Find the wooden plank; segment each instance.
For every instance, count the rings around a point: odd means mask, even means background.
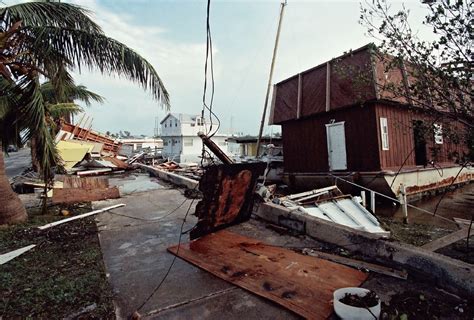
[[[179,246],[171,246],[168,250],[187,261],[225,280],[265,298],[269,299],[294,312],[306,318],[313,319],[324,319],[331,315],[333,309],[331,301],[333,297],[333,291],[339,288],[358,286],[367,279],[367,274],[357,270],[322,259],[302,255],[283,248],[263,244],[258,240],[242,236],[228,231],[223,230]]]
[[[125,206],[125,204],[119,204],[97,210],[91,211],[91,212],[79,215],[64,219],[38,227],[38,229],[42,230],[46,229],[65,223],[75,220],[80,219],[100,213],[111,210],[117,208]]]
[[[408,273],[404,270],[399,270],[379,265],[366,262],[336,255],[317,251],[306,249],[302,252],[310,256],[324,259],[349,266],[357,268],[362,268],[378,273],[386,275],[405,280],[407,279]]]
[[[108,188],[109,186],[108,179],[105,177],[80,177],[68,175],[69,176],[64,176],[64,181],[63,188],[67,189],[69,188],[92,189]]]
[[[30,250],[36,246],[35,244],[27,246],[26,246],[22,248],[8,252],[4,254],[0,255],[0,265],[2,265],[26,252]]]
[[[112,169],[110,168],[105,168],[103,169],[90,170],[84,171],[78,171],[77,174],[79,176],[90,176],[104,174],[112,171]]]
[[[110,199],[120,198],[120,194],[117,187],[113,187],[111,188],[83,189],[78,188],[60,189],[54,189],[53,193],[52,202],[53,204],[62,203],[73,203],[95,201]]]
[[[462,239],[467,237],[468,235],[469,228],[466,227],[462,229],[449,234],[445,236],[430,242],[420,247],[422,248],[429,251],[433,251],[433,252],[437,250],[447,246]]]

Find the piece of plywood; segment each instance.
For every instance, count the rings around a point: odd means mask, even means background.
[[[333,297],[333,291],[339,288],[359,286],[367,278],[367,274],[351,268],[322,259],[302,255],[283,248],[267,245],[258,240],[242,236],[228,231],[223,230],[179,246],[171,246],[168,250],[187,261],[223,279],[263,297],[271,300],[306,318],[313,319],[324,319],[331,315],[333,308],[331,301]]]
[[[75,188],[63,189],[54,189],[53,193],[52,202],[53,204],[60,203],[73,203],[95,201],[120,198],[119,188],[115,187],[110,188],[84,189]]]

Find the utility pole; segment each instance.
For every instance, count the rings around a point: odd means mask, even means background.
[[[266,94],[263,112],[261,121],[257,143],[257,158],[259,157],[259,153],[261,142],[263,130],[265,124],[266,114],[271,87],[274,68],[280,35],[282,19],[283,19],[284,9],[287,4],[286,0],[281,3],[279,20],[277,32],[275,42],[272,59],[269,77],[268,81]]]

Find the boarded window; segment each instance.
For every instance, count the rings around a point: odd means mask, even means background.
[[[436,144],[443,144],[443,138],[442,129],[442,125],[440,124],[435,124],[437,123],[433,124],[434,128],[434,140]]]
[[[381,116],[380,121],[381,140],[382,142],[382,150],[389,150],[389,140],[388,129],[387,118],[382,118]]]
[[[184,146],[193,146],[193,138],[183,138],[183,142]]]

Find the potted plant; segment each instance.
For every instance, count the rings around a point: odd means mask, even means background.
[[[371,320],[379,318],[381,310],[381,304],[380,299],[376,294],[376,293],[367,289],[355,287],[349,287],[343,288],[334,291],[334,308],[337,315],[342,319],[365,320]]]

